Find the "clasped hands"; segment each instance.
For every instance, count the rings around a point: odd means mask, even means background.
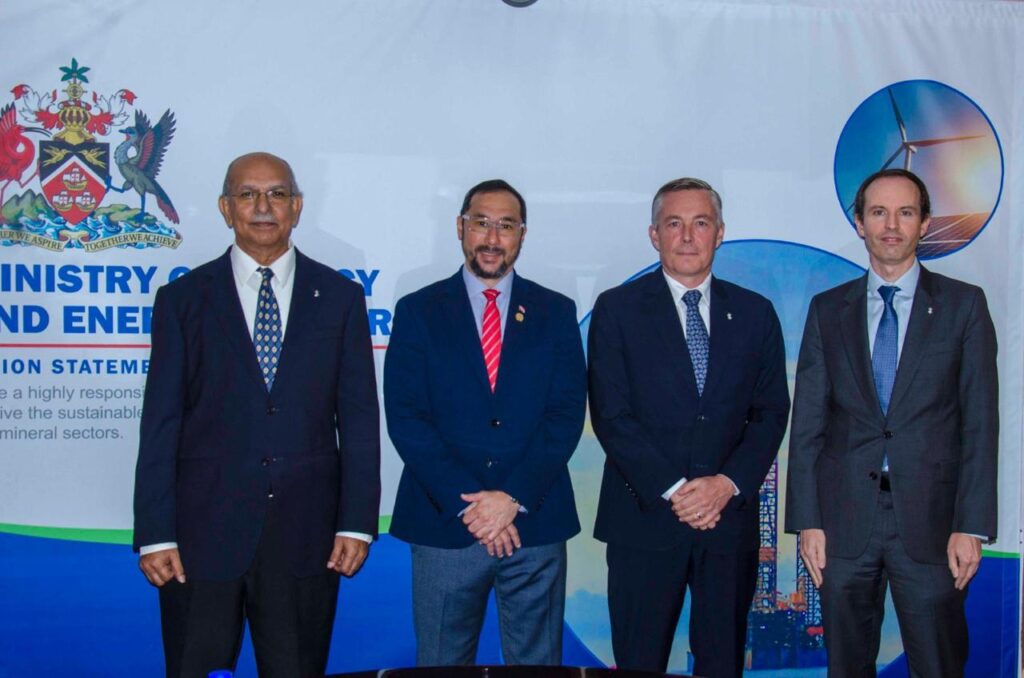
[[[516,548],[521,548],[521,541],[517,530],[513,523],[520,510],[520,505],[508,494],[500,490],[494,491],[483,491],[461,494],[462,500],[469,502],[469,506],[462,514],[462,520],[468,530],[478,542],[486,547],[489,555],[500,557],[511,556]]]
[[[679,520],[686,523],[695,529],[705,530],[714,529],[721,517],[721,512],[734,494],[735,488],[731,480],[726,476],[720,474],[713,476],[695,478],[687,481],[670,496],[672,510]]]

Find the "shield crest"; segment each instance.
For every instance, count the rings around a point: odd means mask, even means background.
[[[74,144],[58,140],[45,140],[40,142],[39,175],[44,197],[52,208],[71,226],[75,226],[91,214],[101,203],[107,191],[107,184],[110,176],[109,143],[85,142]]]

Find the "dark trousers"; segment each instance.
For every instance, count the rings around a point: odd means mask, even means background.
[[[824,636],[828,652],[829,676],[835,678],[875,677],[887,583],[892,589],[892,595],[911,676],[953,678],[964,675],[968,643],[964,603],[967,591],[957,591],[948,566],[916,562],[908,556],[899,537],[890,493],[881,492],[868,547],[856,560],[827,556],[821,591]]]
[[[694,674],[711,678],[725,678],[742,675],[748,614],[753,598],[756,580],[757,551],[726,554],[711,553],[699,545],[685,546],[663,551],[648,551],[610,543],[607,548],[608,578],[608,600],[611,622],[613,652],[618,668],[662,672],[666,670],[673,639],[688,587],[692,596],[689,626],[690,646],[695,659]]]
[[[325,674],[338,591],[338,575],[325,569],[324,575],[296,579],[290,572],[282,537],[283,526],[273,499],[268,499],[268,508],[261,540],[252,564],[240,578],[228,581],[198,581],[186,570],[186,583],[182,585],[173,580],[160,589],[161,619],[167,678],[204,678],[214,669],[233,669],[238,658],[245,620],[249,623],[259,675],[263,678],[298,678]]]

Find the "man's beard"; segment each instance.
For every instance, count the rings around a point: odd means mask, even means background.
[[[469,266],[472,273],[477,277],[481,279],[501,279],[507,272],[512,262],[508,261],[507,256],[507,251],[499,247],[492,247],[485,245],[480,245],[473,251],[473,255],[469,260]],[[485,270],[480,266],[476,255],[481,253],[492,254],[497,254],[501,256],[502,260],[499,266],[492,271]]]

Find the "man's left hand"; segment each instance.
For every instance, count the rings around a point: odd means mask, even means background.
[[[976,573],[981,562],[981,539],[964,533],[952,533],[949,539],[947,547],[948,565],[951,573],[955,580],[955,589],[963,590]]]
[[[520,506],[506,493],[502,491],[482,491],[469,494],[462,494],[461,498],[471,505],[463,512],[462,521],[473,536],[483,544],[488,544],[498,537],[507,526],[511,524],[519,512]]]
[[[687,481],[671,496],[672,510],[681,522],[685,522],[695,529],[713,529],[719,521],[721,512],[734,494],[735,488],[731,480],[723,475],[719,474],[714,476],[695,478]]]
[[[326,567],[348,577],[353,576],[361,567],[368,555],[369,543],[357,538],[344,536],[335,536],[333,548]]]

